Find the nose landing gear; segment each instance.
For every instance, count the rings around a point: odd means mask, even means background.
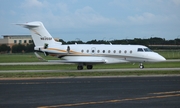
[[[142,69],[144,68],[144,65],[141,63],[140,62],[139,68]]]

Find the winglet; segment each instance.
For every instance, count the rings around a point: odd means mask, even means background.
[[[34,52],[34,53],[39,60],[44,61],[48,61],[46,60],[40,56],[37,52]]]

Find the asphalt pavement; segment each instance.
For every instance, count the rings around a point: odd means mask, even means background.
[[[100,78],[58,78],[36,79],[24,79],[8,80],[0,79],[0,108],[180,108],[180,76],[173,76],[159,77],[122,77],[114,78],[116,77]]]

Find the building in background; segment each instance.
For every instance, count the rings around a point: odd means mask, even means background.
[[[24,44],[22,45],[32,44],[33,42],[31,36],[32,35],[2,35],[2,37],[4,38],[0,39],[0,45],[3,44],[5,44],[11,47],[11,49],[13,45],[18,44]]]

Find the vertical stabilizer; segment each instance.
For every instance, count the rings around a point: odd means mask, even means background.
[[[47,45],[51,45],[55,43],[55,41],[51,35],[49,33],[44,26],[42,22],[36,21],[38,22],[31,22],[20,24],[16,24],[22,26],[29,29],[31,33],[31,35],[36,47],[41,47]]]

